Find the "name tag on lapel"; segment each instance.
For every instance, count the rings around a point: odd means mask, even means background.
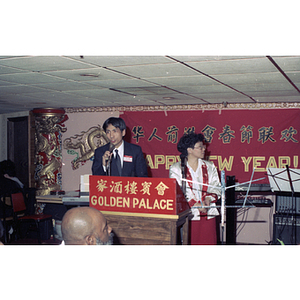
[[[124,161],[127,162],[132,162],[132,156],[130,156],[124,155]]]

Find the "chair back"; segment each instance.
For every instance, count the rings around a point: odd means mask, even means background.
[[[23,194],[21,192],[17,193],[11,194],[11,199],[14,213],[15,213],[27,210],[26,209],[26,207]]]

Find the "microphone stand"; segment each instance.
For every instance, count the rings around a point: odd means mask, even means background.
[[[111,176],[110,160],[111,159],[109,159],[107,160],[106,161],[106,170],[107,176]]]
[[[107,176],[111,176],[111,164],[112,156],[106,160],[106,170]],[[109,147],[109,152],[112,153],[115,147],[113,144],[110,144]]]
[[[297,242],[297,226],[296,209],[296,199],[294,195],[294,188],[293,186],[291,177],[289,167],[290,166],[286,165],[287,173],[290,185],[292,197],[292,208],[293,206],[292,215],[292,233],[294,233],[294,243],[296,246]]]
[[[181,160],[181,167],[182,179],[185,179],[186,175],[185,177],[185,171],[187,159],[186,157],[182,157]],[[186,197],[186,181],[183,180],[182,183],[182,190],[185,197]]]
[[[223,169],[221,172],[221,240],[222,246],[224,243],[224,227],[225,219],[224,221],[225,211],[225,177],[225,172]]]

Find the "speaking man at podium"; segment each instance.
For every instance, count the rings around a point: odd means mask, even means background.
[[[94,159],[92,167],[92,175],[134,177],[148,177],[147,167],[141,147],[122,140],[126,133],[126,125],[123,119],[114,117],[111,117],[103,123],[103,128],[110,142],[104,146],[100,147],[95,150]]]

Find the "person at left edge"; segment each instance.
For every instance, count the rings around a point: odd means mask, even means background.
[[[122,172],[121,176],[126,177],[148,177],[147,165],[141,148],[140,146],[126,142],[127,141],[122,140],[126,133],[126,125],[123,119],[114,117],[111,117],[105,121],[103,125],[103,128],[110,142],[104,146],[100,147],[95,150],[93,163],[92,168],[92,175],[107,175],[106,162],[109,159],[113,159],[111,155],[115,155],[115,150],[117,149],[121,160]],[[111,143],[115,148],[111,154],[109,150]],[[115,176],[115,173],[110,175]]]

